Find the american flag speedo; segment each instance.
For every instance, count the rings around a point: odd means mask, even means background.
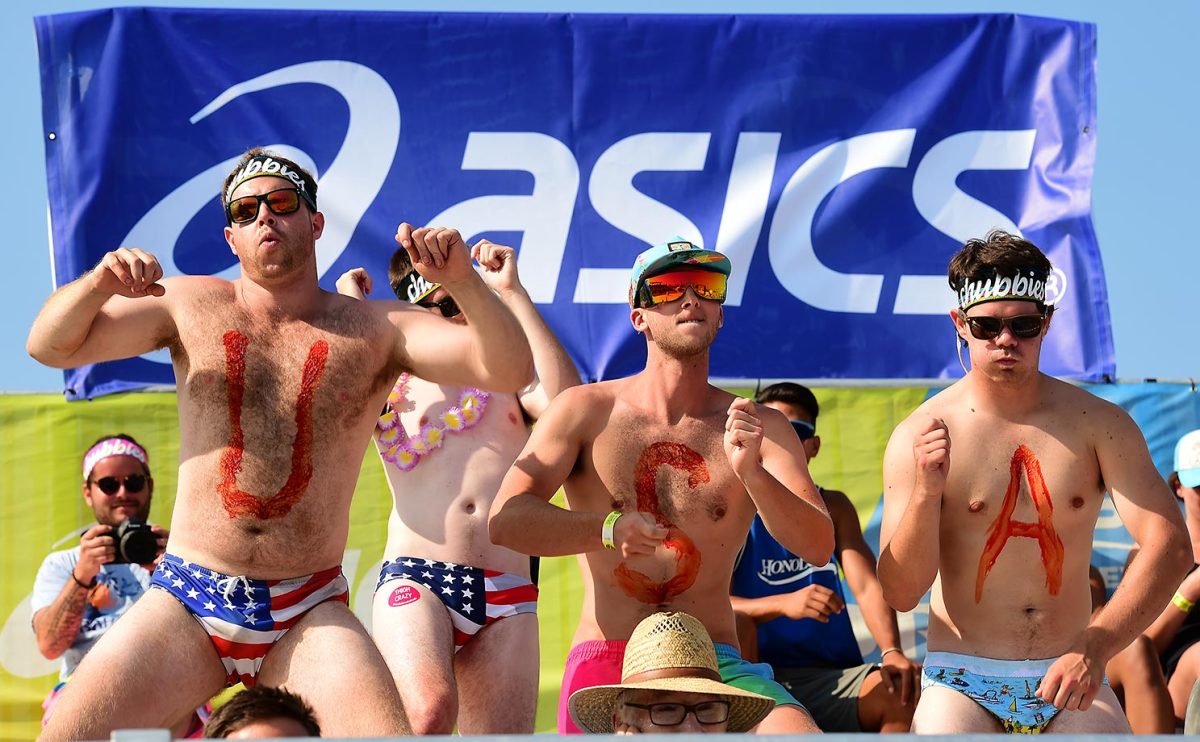
[[[255,580],[242,576],[225,575],[186,561],[171,554],[165,554],[152,577],[152,586],[168,591],[187,608],[209,634],[227,672],[227,685],[241,682],[247,687],[253,686],[263,660],[270,648],[313,607],[330,599],[348,603],[348,584],[339,566],[306,576],[281,580]]]
[[[536,613],[537,589],[528,579],[514,574],[429,559],[402,556],[383,563],[376,589],[377,593],[388,584],[406,580],[425,586],[444,604],[451,617],[456,653],[484,626],[507,617],[527,613]],[[388,603],[397,608],[417,599],[412,586],[392,584]]]

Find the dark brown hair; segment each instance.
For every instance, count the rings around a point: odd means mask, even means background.
[[[276,718],[292,719],[301,724],[311,737],[320,737],[320,729],[311,707],[299,696],[284,689],[257,685],[238,693],[213,713],[205,728],[205,738],[225,738],[250,723]]]
[[[756,396],[755,401],[761,404],[772,402],[778,402],[801,408],[809,414],[813,423],[816,423],[819,412],[819,407],[816,397],[810,389],[802,385],[791,382],[780,382],[764,388]]]
[[[302,175],[307,183],[308,194],[312,204],[316,204],[318,183],[311,173],[290,159],[261,147],[254,147],[245,152],[225,179],[221,188],[220,197],[222,210],[228,206],[227,195],[231,184],[236,176],[252,160],[257,157],[264,156],[272,158],[291,170]]]
[[[1052,269],[1050,261],[1041,250],[1030,241],[999,229],[993,229],[982,239],[971,239],[953,256],[948,265],[948,283],[956,294],[969,283],[1013,274],[1019,271],[1032,269],[1041,275],[1043,281]],[[1038,302],[1039,310],[1052,311],[1054,307]]]

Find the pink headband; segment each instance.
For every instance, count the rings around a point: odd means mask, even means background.
[[[113,456],[122,455],[133,457],[144,465],[149,470],[148,456],[145,450],[137,444],[121,438],[107,438],[94,445],[85,455],[83,462],[83,476],[85,481],[89,479],[91,473],[97,463],[103,459]]]

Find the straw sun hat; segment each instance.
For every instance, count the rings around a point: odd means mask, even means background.
[[[621,684],[584,688],[573,693],[568,700],[571,717],[580,728],[593,733],[613,733],[613,715],[619,696],[623,690],[644,689],[701,693],[727,696],[731,704],[727,730],[731,732],[745,732],[760,722],[776,704],[771,698],[734,687],[721,682],[713,643],[704,627],[696,618],[684,613],[657,613],[642,620],[634,630],[624,654]]]

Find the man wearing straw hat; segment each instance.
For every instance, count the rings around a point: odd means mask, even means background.
[[[642,620],[635,629],[625,652],[620,684],[590,687],[575,691],[568,700],[572,720],[581,728],[592,733],[740,733],[753,729],[771,710],[776,702],[769,697],[731,686],[720,681],[715,648],[702,622],[687,613],[656,613]]]

